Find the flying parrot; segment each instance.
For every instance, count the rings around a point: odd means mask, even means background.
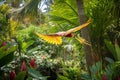
[[[77,27],[67,30],[68,31],[63,31],[51,34],[40,34],[36,32],[35,33],[35,34],[47,42],[53,44],[62,44],[62,37],[75,37],[79,42],[83,44],[90,45],[88,41],[87,41],[81,37],[79,36],[77,36],[73,33],[75,32],[79,30],[80,30],[85,27],[89,24],[90,24],[91,20],[90,18],[87,22]]]

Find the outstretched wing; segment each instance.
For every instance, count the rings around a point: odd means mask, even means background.
[[[35,34],[47,42],[53,44],[62,44],[62,37],[57,35],[46,35],[40,34],[36,32],[35,33]]]
[[[80,30],[85,27],[89,24],[90,24],[91,20],[90,18],[87,22],[77,27],[71,29],[65,32],[67,33],[64,35],[67,35],[73,32],[75,32],[79,30]]]

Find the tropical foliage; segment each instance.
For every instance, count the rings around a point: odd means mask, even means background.
[[[120,80],[120,27],[120,5],[119,7],[120,1],[118,0],[62,0],[0,0],[0,80]],[[78,25],[83,22],[86,22],[82,27]],[[89,51],[91,48],[91,52],[86,53],[85,49]],[[90,40],[87,40],[86,36],[90,38]],[[87,22],[88,18],[92,21]],[[62,38],[61,40],[61,36],[65,36]],[[64,38],[69,37],[71,38]],[[84,13],[85,10],[85,15]]]

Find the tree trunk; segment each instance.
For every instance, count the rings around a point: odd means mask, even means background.
[[[83,45],[85,54],[86,61],[87,65],[87,69],[89,70],[89,68],[93,63],[92,49],[92,47],[88,45]],[[84,10],[83,0],[76,0],[77,2],[78,9],[78,13],[80,21],[80,24],[82,24],[86,22],[86,18]],[[87,27],[81,30],[81,34],[83,38],[90,42],[89,29],[88,31],[89,27]]]

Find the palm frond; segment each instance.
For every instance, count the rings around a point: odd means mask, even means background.
[[[56,21],[64,21],[69,23],[73,25],[76,25],[77,27],[77,24],[73,22],[73,21],[60,16],[50,15],[51,20]]]
[[[72,4],[71,6],[70,1],[63,0],[59,0],[58,2],[66,5],[67,6],[78,16],[78,13],[73,6],[73,2],[72,0]]]
[[[78,14],[76,10],[68,3],[64,1],[65,4],[69,6],[74,13],[78,16]]]
[[[67,0],[57,0],[53,3],[55,4],[52,4],[52,9],[50,13],[50,19],[52,14],[52,20],[55,21],[61,21],[59,22],[64,21],[63,23],[69,23],[75,26],[78,26],[79,24],[78,16],[76,2],[75,1]]]
[[[19,16],[21,18],[28,16],[31,18],[33,18],[37,16],[38,12],[38,5],[41,0],[32,0],[20,11]]]

